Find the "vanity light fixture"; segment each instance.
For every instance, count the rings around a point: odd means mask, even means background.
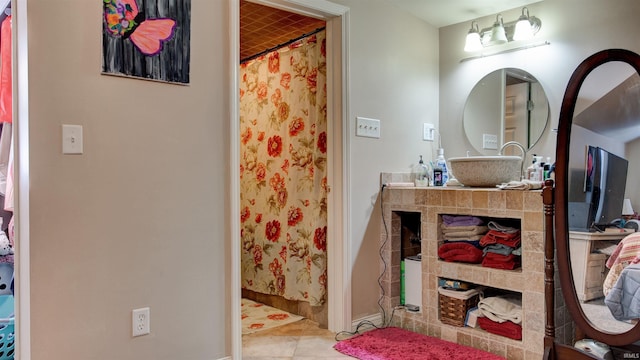
[[[505,44],[515,41],[531,40],[537,34],[541,27],[541,20],[534,16],[530,16],[528,8],[524,7],[522,10],[522,14],[517,20],[505,23],[501,14],[496,14],[496,20],[492,26],[478,31],[477,21],[472,21],[471,30],[468,32],[464,50],[467,52],[473,52],[478,51],[490,46]],[[470,43],[476,36],[477,33],[480,38],[481,47],[477,46],[477,43]]]
[[[464,51],[468,52],[472,52],[477,51],[482,49],[483,47],[480,36],[478,23],[474,20],[471,25],[471,28],[468,33],[466,39]]]
[[[490,38],[488,41],[487,45],[496,45],[503,44],[508,42],[501,13],[496,15],[496,21],[493,25]]]
[[[533,38],[534,34],[534,27],[538,26],[535,32],[538,32],[540,23],[538,18],[537,24],[531,22],[528,9],[527,7],[523,7],[521,15],[516,23],[513,37],[514,41],[525,40],[529,40]]]

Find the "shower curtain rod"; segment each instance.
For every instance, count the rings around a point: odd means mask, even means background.
[[[287,46],[298,41],[307,37],[315,34],[325,29],[327,27],[322,27],[300,36],[265,50],[254,55],[252,55],[240,60],[240,64],[251,60],[283,47]]]

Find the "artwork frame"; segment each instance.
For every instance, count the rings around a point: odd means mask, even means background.
[[[184,85],[189,84],[190,58],[190,40],[191,0],[102,0],[103,8],[102,24],[103,22],[102,74],[143,79]]]

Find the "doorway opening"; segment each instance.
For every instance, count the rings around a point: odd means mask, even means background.
[[[348,56],[347,52],[348,8],[326,1],[254,0],[253,2],[300,14],[304,14],[326,21],[327,43],[327,91],[328,147],[327,168],[328,215],[327,250],[328,262],[332,264],[327,270],[328,314],[328,327],[332,332],[351,328],[351,301],[349,279],[350,260],[348,238],[349,229],[346,217],[349,212],[348,197],[345,196],[348,176],[348,166],[346,156],[348,152],[348,143],[346,127],[348,82],[346,74]],[[231,282],[238,287],[232,290],[232,325],[233,335],[232,344],[234,354],[241,354],[241,341],[240,306],[241,292],[239,288],[241,283],[240,274],[241,261],[240,256],[240,220],[233,221],[231,250],[233,271]],[[236,80],[232,84],[235,90],[232,103],[232,166],[240,166],[240,142],[238,89],[237,84],[239,80],[236,74]],[[232,33],[232,49],[239,49],[239,4],[231,0],[232,32],[237,25],[235,37]],[[237,193],[232,195],[232,206],[233,214],[240,214],[239,172],[233,171],[231,181],[232,187]],[[239,66],[239,52],[231,57],[236,61],[235,66]],[[238,73],[237,69],[232,69],[232,73]]]

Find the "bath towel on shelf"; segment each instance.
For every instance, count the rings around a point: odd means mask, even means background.
[[[520,231],[519,229],[514,227],[506,226],[495,221],[490,221],[487,225],[488,229],[493,230],[499,231],[500,232],[509,234],[511,233],[515,233]]]
[[[465,226],[480,225],[484,225],[484,221],[477,217],[473,216],[451,215],[442,215],[442,220],[445,225],[450,226]]]
[[[503,244],[499,244],[495,243],[497,244],[491,244],[485,247],[484,246],[483,252],[485,255],[490,252],[493,253],[499,254],[505,256],[512,254],[514,248],[508,246]]]
[[[448,226],[443,223],[441,227],[442,233],[447,234],[453,234],[470,235],[474,235],[485,234],[489,229],[488,227],[483,225],[465,226]]]
[[[501,323],[496,322],[486,317],[479,317],[477,320],[478,325],[484,330],[490,333],[506,337],[517,340],[522,340],[522,326],[518,324],[508,321]]]
[[[444,243],[461,243],[473,245],[475,247],[479,249],[483,249],[481,245],[480,244],[479,240],[444,240]]]
[[[438,248],[438,256],[444,260],[448,262],[480,263],[482,260],[483,254],[482,250],[479,249],[473,245],[461,242],[455,242],[453,243],[445,243]]]
[[[481,240],[481,245],[486,246],[492,244],[498,243],[506,245],[515,248],[520,244],[520,231],[515,232],[510,234],[500,232],[495,230],[491,230],[485,234]]]
[[[520,266],[520,257],[512,254],[507,255],[503,255],[496,253],[488,252],[483,258],[481,263],[483,267],[487,267],[494,268],[498,269],[511,270],[515,269]]]
[[[483,235],[462,236],[452,236],[448,234],[443,234],[443,238],[444,240],[453,241],[476,241],[480,242],[481,238],[482,240]]]
[[[501,323],[506,321],[510,321],[516,324],[520,324],[522,321],[522,302],[519,297],[508,295],[500,296],[487,297],[479,301],[478,308],[482,315],[496,322]]]

